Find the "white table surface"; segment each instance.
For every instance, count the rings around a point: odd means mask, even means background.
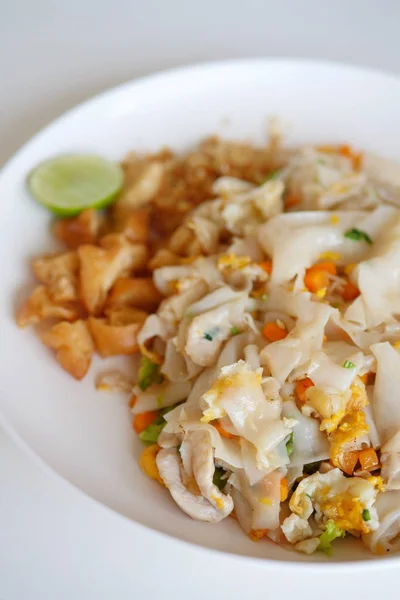
[[[158,70],[190,62],[245,56],[293,56],[325,58],[376,67],[400,73],[400,42],[398,34],[400,3],[396,0],[337,0],[331,3],[311,0],[247,0],[243,2],[228,0],[205,0],[195,3],[188,0],[35,0],[0,0],[0,165],[37,130],[75,104],[115,84]],[[366,597],[370,599],[383,592],[386,599],[398,597],[397,580],[398,570],[390,568],[381,573],[338,574],[291,572],[241,562],[222,555],[212,559],[201,550],[160,537],[157,544],[138,526],[127,527],[126,523],[42,471],[0,430],[0,600],[139,598],[162,594],[163,599],[228,597],[233,600],[249,595],[301,600]]]

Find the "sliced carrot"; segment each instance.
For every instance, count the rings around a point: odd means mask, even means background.
[[[329,277],[326,271],[311,268],[306,270],[304,281],[305,286],[310,292],[315,293],[327,287],[329,283]]]
[[[269,342],[273,342],[281,340],[285,338],[289,334],[286,330],[282,328],[275,322],[268,322],[263,329],[263,335]]]
[[[133,422],[133,427],[135,431],[139,434],[151,424],[158,416],[158,411],[148,411],[146,412],[135,415]]]
[[[269,259],[268,259],[264,261],[258,264],[269,276],[272,272],[272,261]]]
[[[228,439],[234,439],[239,437],[233,434],[232,434],[224,429],[221,424],[220,421],[216,420],[211,423],[217,430],[220,434],[222,436]]]
[[[360,378],[364,384],[365,385],[369,384],[368,383],[368,373],[364,373],[366,374],[363,374]]]
[[[340,461],[341,468],[347,475],[352,475],[355,468],[359,459],[359,455],[358,451],[350,451],[345,453]]]
[[[332,275],[336,275],[337,274],[337,270],[336,265],[334,262],[330,261],[322,261],[324,262],[317,263],[311,267],[311,269],[320,270],[324,271]]]
[[[128,404],[130,408],[133,408],[136,402],[137,398],[135,394],[133,394],[130,399]]]
[[[361,166],[362,158],[362,153],[358,153],[353,150],[350,145],[343,145],[339,146],[339,154],[348,158],[352,161],[352,165],[354,170],[359,170]]]
[[[304,283],[308,290],[315,293],[327,287],[329,283],[329,275],[336,275],[337,271],[335,263],[326,261],[324,262],[318,263],[307,269],[304,279]]]
[[[376,451],[372,448],[367,448],[360,451],[359,454],[360,465],[363,470],[370,471],[376,470],[380,465],[378,457]]]
[[[314,386],[314,385],[313,381],[309,378],[308,377],[297,381],[295,385],[295,391],[298,398],[301,403],[304,404],[306,399],[305,396],[306,390],[310,387]]]
[[[292,193],[290,193],[286,196],[285,201],[285,208],[291,208],[301,203],[301,198]]]
[[[288,495],[288,481],[285,477],[281,479],[280,486],[280,502],[284,502],[287,499]]]
[[[343,298],[346,302],[349,302],[354,300],[359,296],[360,292],[358,288],[353,284],[349,281],[348,280],[342,290],[341,294]]]
[[[352,165],[354,170],[360,170],[363,154],[355,151],[350,145],[346,144],[338,145],[325,145],[317,146],[317,150],[324,153],[333,154],[338,154],[348,158],[352,161]]]

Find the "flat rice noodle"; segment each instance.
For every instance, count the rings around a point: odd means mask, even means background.
[[[294,401],[290,400],[283,403],[282,412],[283,416],[296,420],[293,430],[293,451],[290,457],[290,468],[297,467],[307,464],[329,459],[330,455],[330,445],[325,433],[319,430],[320,422],[314,418],[305,416],[297,407]]]
[[[400,355],[388,342],[384,342],[371,346],[371,350],[375,356],[377,361],[377,367],[372,406],[375,423],[382,443],[384,444],[400,430],[400,404],[399,400],[400,380]]]

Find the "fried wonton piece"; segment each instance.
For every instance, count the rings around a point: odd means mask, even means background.
[[[54,227],[54,233],[57,239],[64,243],[68,248],[75,249],[81,245],[95,243],[104,220],[103,216],[98,213],[93,209],[89,208],[84,210],[76,217],[61,220],[57,221]]]
[[[92,245],[83,245],[78,250],[78,254],[80,262],[80,270],[79,274],[80,282],[80,290],[83,301],[89,313],[97,315],[101,310],[108,292],[113,285],[116,279],[127,274],[134,269],[139,269],[144,267],[146,263],[148,255],[147,248],[143,245],[126,243],[120,246],[116,246],[109,249],[100,248]]]
[[[143,309],[153,313],[157,308],[162,296],[155,286],[151,278],[120,278],[116,280],[107,300],[106,306],[111,307],[119,305],[128,305]]]
[[[145,160],[138,157],[136,160],[131,160],[130,164],[125,166],[125,174],[124,187],[115,204],[121,207],[140,208],[149,204],[155,195],[159,190],[162,183],[165,170],[165,163],[156,161],[150,163]]]
[[[79,260],[76,252],[68,252],[51,256],[46,256],[35,259],[32,263],[33,270],[38,280],[47,286],[50,295],[55,302],[65,302],[76,301],[78,297],[77,291]]]
[[[137,243],[148,243],[150,234],[150,211],[147,209],[134,209],[123,207],[119,207],[116,205],[113,212],[114,223],[117,231],[123,233],[129,241]]]
[[[62,322],[55,325],[52,329],[41,336],[43,343],[47,346],[57,351],[57,359],[61,366],[72,375],[75,379],[79,380],[83,378],[87,372],[89,368],[94,350],[93,342],[86,321],[79,320],[73,323]]]
[[[67,303],[63,304],[56,303],[49,293],[48,289],[43,285],[35,288],[28,300],[24,303],[18,312],[17,317],[17,323],[19,327],[24,327],[28,325],[36,324],[45,319],[56,319],[70,321],[78,319],[79,313],[76,306]]]
[[[109,324],[106,319],[102,319],[91,317],[88,320],[89,327],[98,353],[103,357],[118,355],[128,355],[137,352],[139,348],[137,340],[137,335],[142,325],[141,323],[131,323],[127,325],[118,326]]]
[[[133,323],[139,323],[142,325],[148,316],[148,313],[144,311],[130,306],[123,305],[111,308],[105,309],[105,313],[108,319],[109,324],[115,326],[120,326],[127,325]]]
[[[160,248],[154,255],[150,260],[147,266],[151,270],[152,270],[166,266],[176,265],[180,264],[180,257],[176,254],[170,250],[166,248]]]

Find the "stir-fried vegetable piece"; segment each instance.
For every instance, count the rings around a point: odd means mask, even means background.
[[[294,435],[292,431],[287,441],[286,442],[286,450],[289,457],[292,453],[294,448],[293,447],[293,439]]]
[[[216,485],[220,491],[223,491],[225,487],[227,482],[226,471],[221,467],[216,466],[215,469],[214,473],[213,480],[214,485]]]
[[[356,365],[350,361],[348,360],[346,360],[343,365],[343,367],[347,369],[351,369],[356,368]]]
[[[305,396],[306,390],[310,387],[314,386],[314,385],[313,381],[309,378],[308,377],[297,381],[295,385],[295,391],[298,398],[301,403],[304,404],[306,399]]]
[[[138,385],[141,390],[144,391],[153,383],[160,383],[162,380],[162,376],[160,373],[160,367],[155,363],[145,356],[142,356],[138,376]]]
[[[149,411],[135,415],[133,422],[133,427],[136,433],[140,434],[154,422],[158,415],[158,412],[154,411]]]
[[[365,232],[361,230],[354,228],[351,229],[344,234],[346,238],[350,239],[354,241],[364,241],[368,243],[369,244],[373,244],[372,240],[369,235]]]
[[[153,444],[157,443],[160,434],[166,423],[164,416],[165,414],[174,408],[174,406],[171,407],[168,407],[160,411],[150,411],[146,413],[143,413],[136,415],[134,423],[138,417],[148,416],[143,418],[143,421],[146,417],[149,421],[152,415],[154,417],[147,426],[139,432],[139,436],[142,442],[146,444]]]
[[[346,536],[346,532],[336,526],[333,520],[329,520],[326,524],[326,528],[324,532],[320,535],[320,542],[318,548],[318,550],[325,552],[329,557],[332,553],[332,549],[331,542],[338,538],[342,538]]]
[[[277,324],[276,322],[269,322],[264,326],[263,331],[263,335],[269,342],[273,342],[278,341],[283,339],[287,336],[288,332]]]

